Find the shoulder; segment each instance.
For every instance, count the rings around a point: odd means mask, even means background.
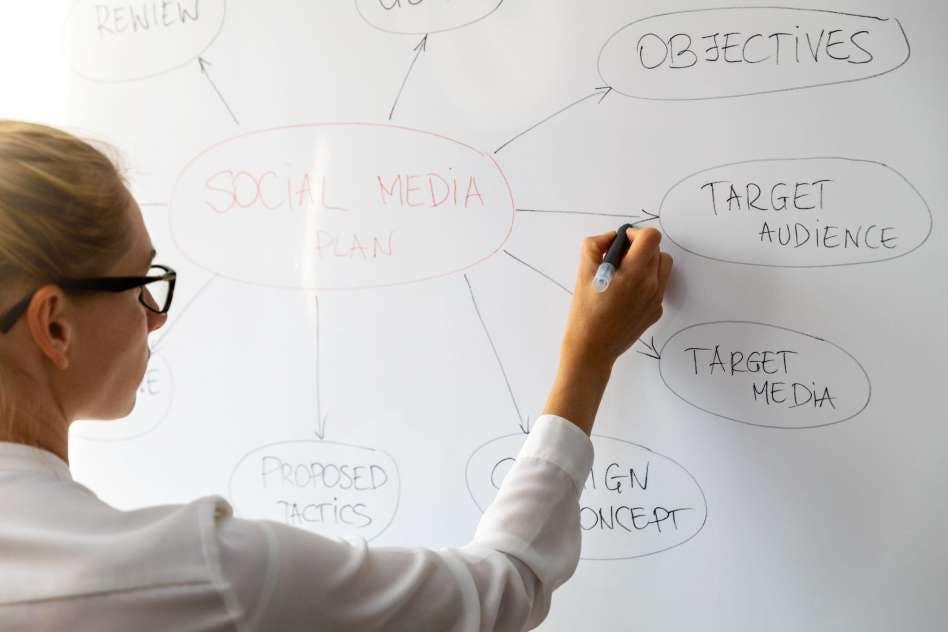
[[[78,630],[119,629],[178,629],[198,627],[205,629],[241,628],[246,616],[234,588],[222,571],[218,538],[223,524],[233,522],[230,503],[218,496],[203,497],[184,504],[156,506],[129,511],[115,509],[75,482],[61,482],[48,485],[34,485],[28,498],[21,494],[11,512],[0,516],[0,550],[5,552],[0,562],[0,630],[11,621],[49,617],[51,612],[76,623],[69,628]],[[251,530],[253,523],[242,523],[243,530]]]
[[[216,536],[219,523],[230,518],[233,512],[229,503],[221,496],[206,496],[184,504],[155,506],[128,511],[119,510],[105,503],[84,487],[74,482],[62,482],[33,489],[32,498],[20,498],[12,512],[0,520],[0,548],[12,553],[0,563],[4,576],[0,583],[0,601],[53,598],[184,585],[221,584],[220,564]]]
[[[102,521],[96,525],[102,535],[108,535],[111,544],[92,555],[106,566],[103,570],[125,577],[137,575],[149,582],[202,582],[217,583],[221,582],[218,531],[222,522],[227,521],[234,515],[231,505],[221,496],[205,496],[184,504],[152,506],[131,511],[110,510],[101,514]],[[142,576],[141,571],[143,562],[148,571]]]

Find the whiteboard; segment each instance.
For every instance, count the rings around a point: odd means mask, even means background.
[[[44,121],[116,145],[162,262],[180,272],[172,316],[151,342],[155,352],[132,415],[120,423],[77,422],[71,432],[71,466],[77,479],[120,508],[184,502],[209,493],[227,497],[242,517],[274,519],[324,533],[362,536],[378,544],[454,546],[465,544],[543,405],[555,368],[581,237],[630,221],[659,227],[676,262],[663,317],[617,364],[595,428],[596,463],[582,496],[583,558],[574,578],[557,593],[544,630],[934,630],[946,621],[948,421],[940,395],[948,368],[948,248],[944,227],[948,94],[941,51],[948,8],[936,1],[720,6],[715,3],[529,0],[272,2],[80,0],[0,9],[2,115]]]

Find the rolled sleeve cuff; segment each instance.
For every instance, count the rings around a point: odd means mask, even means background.
[[[542,459],[555,465],[567,473],[573,481],[578,492],[582,491],[593,462],[593,446],[591,440],[578,426],[566,419],[552,414],[543,414],[536,420],[526,441],[522,447],[518,457]]]

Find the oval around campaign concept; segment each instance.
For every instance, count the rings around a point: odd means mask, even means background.
[[[679,546],[696,536],[706,524],[708,510],[705,495],[696,479],[676,461],[642,446],[615,438],[593,435],[595,461],[580,497],[580,524],[582,531],[582,560],[617,560],[648,556]],[[469,458],[466,470],[468,490],[482,513],[493,500],[503,480],[513,465],[526,436],[519,433],[494,439],[478,448]]]
[[[190,261],[222,277],[257,285],[301,289],[350,289],[388,286],[424,280],[467,269],[497,253],[508,238],[514,223],[515,204],[507,179],[492,156],[460,142],[433,133],[390,125],[362,123],[331,123],[283,127],[247,133],[209,147],[185,166],[177,180],[170,206],[171,235],[179,248]]]
[[[651,16],[625,25],[609,38],[600,52],[598,66],[601,79],[616,91],[629,97],[657,100],[699,100],[778,92],[862,80],[888,73],[902,66],[910,57],[911,46],[899,20],[822,10],[774,7],[734,7],[683,11]]]
[[[192,63],[197,64],[197,59],[216,39],[225,24],[227,0],[154,0],[134,3],[120,0],[76,0],[68,17],[65,32],[70,60],[75,71],[81,76],[94,81],[119,82],[150,78]]]
[[[457,29],[481,20],[490,15],[500,7],[504,0],[355,0],[355,5],[359,13],[367,23],[380,30],[391,33],[424,35]]]
[[[841,347],[823,338],[775,325],[744,321],[721,321],[692,325],[673,334],[660,349],[659,367],[662,379],[668,388],[684,401],[712,415],[754,426],[791,429],[811,428],[836,424],[853,418],[866,409],[871,397],[871,384],[868,374],[858,361]]]
[[[922,195],[904,176],[886,164],[865,160],[833,157],[755,160],[721,165],[691,175],[674,185],[661,202],[660,219],[664,234],[684,251],[728,263],[775,267],[824,267],[872,263],[890,260],[911,253],[926,242],[933,228],[932,212]]]
[[[234,468],[229,482],[229,498],[238,516],[256,519],[265,519],[334,536],[357,536],[370,541],[385,531],[394,519],[398,508],[400,491],[400,479],[397,465],[387,453],[375,449],[325,441],[299,440],[265,445],[245,455]]]

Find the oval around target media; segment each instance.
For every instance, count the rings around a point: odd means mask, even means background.
[[[659,371],[667,387],[684,401],[712,415],[750,425],[786,429],[801,429],[832,425],[854,418],[867,408],[871,398],[871,381],[859,361],[841,347],[821,337],[770,324],[744,321],[721,321],[697,324],[685,328],[672,335],[660,350]]]

